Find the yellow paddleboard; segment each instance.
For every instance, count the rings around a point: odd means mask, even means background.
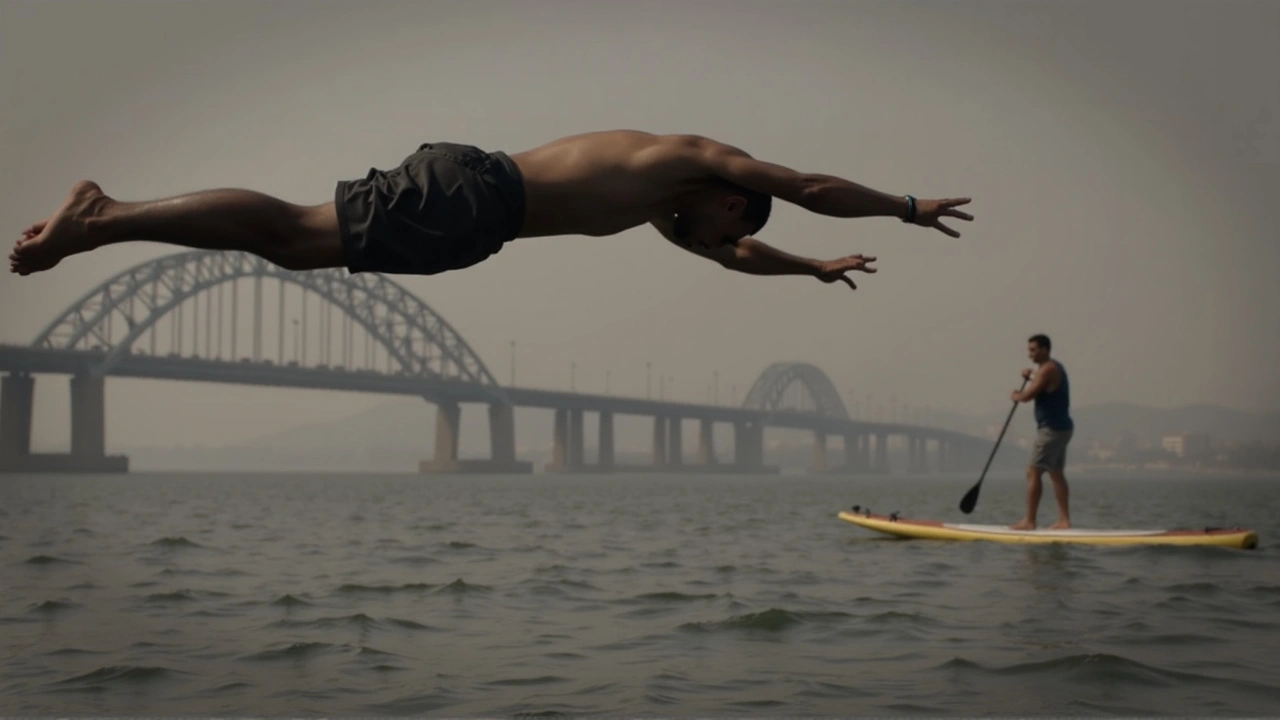
[[[1147,545],[1218,546],[1245,549],[1257,548],[1258,541],[1257,534],[1252,530],[1241,528],[1172,529],[1162,530],[1111,530],[1089,529],[1048,530],[1012,530],[1006,526],[940,522],[879,515],[855,506],[853,510],[845,510],[838,513],[839,519],[878,532],[906,538],[964,541],[980,540],[1007,543],[1065,543],[1103,545]]]

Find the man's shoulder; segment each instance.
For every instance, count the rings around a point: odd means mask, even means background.
[[[635,154],[689,157],[717,152],[743,153],[742,151],[702,134],[692,133],[659,133],[627,128],[619,128],[584,132],[560,137],[535,149],[571,146],[587,147],[595,151],[620,152]]]

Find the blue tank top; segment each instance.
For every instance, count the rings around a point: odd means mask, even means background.
[[[1072,430],[1074,425],[1069,413],[1070,400],[1069,383],[1066,371],[1062,364],[1055,360],[1051,360],[1058,368],[1060,375],[1060,382],[1058,388],[1051,392],[1047,390],[1043,391],[1036,396],[1034,403],[1035,419],[1038,427],[1046,427],[1052,430],[1059,431]]]

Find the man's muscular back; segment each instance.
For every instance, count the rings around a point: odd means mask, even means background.
[[[615,234],[676,212],[682,199],[714,185],[715,179],[699,161],[700,154],[734,150],[708,139],[687,135],[659,135],[637,131],[617,130],[569,136],[512,156],[525,179],[526,213],[521,237],[573,234],[599,236]]]
[[[942,217],[972,220],[972,216],[955,208],[970,199],[918,200],[910,196],[891,195],[830,175],[799,171],[754,158],[738,148],[697,135],[658,135],[639,131],[615,130],[568,136],[511,157],[522,173],[526,199],[521,237],[571,235],[606,236],[649,223],[670,242],[734,270],[754,274],[809,274],[828,282],[839,281],[857,287],[844,273],[853,270],[876,272],[867,265],[876,258],[859,254],[823,262],[786,254],[752,237],[767,223],[774,197],[818,214],[842,218],[889,216],[938,230],[955,238],[961,234],[940,223]]]

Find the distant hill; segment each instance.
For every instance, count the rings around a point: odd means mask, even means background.
[[[1071,410],[1076,426],[1075,444],[1079,446],[1099,441],[1114,443],[1127,433],[1140,445],[1159,445],[1163,436],[1182,433],[1208,433],[1215,443],[1245,443],[1249,442],[1280,443],[1280,413],[1250,413],[1218,405],[1202,404],[1168,408],[1156,408],[1120,402],[1081,406]],[[1030,438],[1035,434],[1030,405],[1020,407],[1010,429],[1010,435],[1015,438]],[[1007,415],[983,417],[978,424],[985,424],[985,435],[991,435],[990,428],[998,429]]]
[[[1254,414],[1216,405],[1202,404],[1166,409],[1159,409],[1125,403],[1115,402],[1081,407],[1073,412],[1080,435],[1106,440],[1113,440],[1126,432],[1132,433],[1135,439],[1141,444],[1158,444],[1162,436],[1180,433],[1209,433],[1215,440],[1235,443],[1259,441],[1269,443],[1280,442],[1280,413]]]
[[[423,400],[393,400],[339,420],[308,423],[242,443],[242,447],[268,447],[280,450],[309,451],[321,449],[348,449],[362,452],[370,447],[406,449],[411,448],[430,448],[433,443],[436,407]],[[466,406],[463,415],[464,428],[463,441],[467,439],[468,424],[482,414],[478,405],[475,410]],[[486,426],[482,422],[479,430]]]

